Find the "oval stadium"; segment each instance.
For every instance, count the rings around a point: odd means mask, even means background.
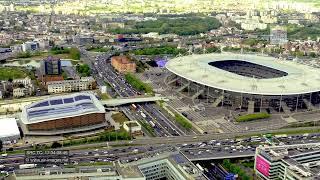
[[[222,53],[220,54],[211,54],[193,55],[175,58],[171,60],[166,64],[166,68],[172,73],[166,80],[167,84],[174,85],[178,91],[186,90],[194,92],[193,98],[200,99],[212,102],[214,106],[227,106],[235,108],[246,108],[252,112],[264,109],[289,112],[292,111],[298,111],[298,109],[311,109],[319,107],[320,75],[320,71],[309,66],[290,61],[280,60],[273,57],[243,54]]]

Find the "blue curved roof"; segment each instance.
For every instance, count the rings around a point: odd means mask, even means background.
[[[52,97],[32,104],[24,108],[22,112],[22,121],[26,124],[36,123],[39,122],[52,120],[62,118],[82,115],[92,113],[104,113],[105,109],[98,99],[92,94],[78,93],[75,94],[62,96]]]

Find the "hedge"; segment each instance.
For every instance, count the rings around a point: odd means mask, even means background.
[[[192,128],[192,124],[182,116],[176,113],[175,116],[175,120],[182,126],[188,130],[190,130]]]
[[[249,114],[236,117],[236,121],[239,122],[243,122],[255,120],[259,119],[263,119],[271,117],[271,115],[267,113],[256,113],[252,114]]]

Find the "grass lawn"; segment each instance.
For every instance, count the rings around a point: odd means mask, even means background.
[[[16,67],[12,68],[14,67],[0,67],[0,80],[7,80],[11,78],[12,79],[24,78],[28,76],[28,73],[26,72],[22,69]]]
[[[113,162],[96,162],[92,163],[80,163],[76,165],[71,164],[69,165],[64,166],[67,168],[73,168],[81,166],[104,166],[102,165],[106,166],[110,165],[109,166],[113,165]]]
[[[107,93],[102,93],[100,97],[101,97],[102,100],[112,99],[111,98]]]
[[[125,116],[126,115],[121,112],[114,114],[111,116],[114,120],[116,122],[120,123],[121,125],[125,122],[130,120]]]

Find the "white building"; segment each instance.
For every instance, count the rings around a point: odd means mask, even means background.
[[[22,50],[23,52],[30,51],[35,51],[39,49],[39,44],[36,42],[26,42],[22,44]]]
[[[132,134],[142,134],[141,125],[136,121],[126,121],[125,123],[124,121],[123,127],[126,131]]]
[[[256,149],[254,169],[259,179],[270,180],[286,179],[287,180],[313,180],[318,178],[320,173],[319,163],[320,153],[319,155],[320,143],[306,143],[304,144],[287,145],[279,146],[275,146],[265,147],[261,146]]]
[[[13,82],[15,84],[22,84],[26,87],[31,85],[32,83],[31,78],[30,77],[26,77],[24,78],[18,79],[14,79]]]
[[[50,94],[54,94],[66,92],[80,91],[91,90],[95,88],[95,80],[91,77],[83,77],[79,80],[74,80],[56,81],[49,82],[47,83],[48,87],[48,93]]]
[[[5,119],[0,119],[0,141],[1,139],[4,143],[5,144],[11,141],[11,142],[19,139],[20,137],[20,132],[18,127],[17,122],[15,118],[3,118]]]
[[[28,92],[29,92],[27,88],[14,88],[13,91],[13,97],[18,98],[19,97],[23,97],[29,94]]]
[[[144,38],[153,38],[154,39],[159,38],[159,33],[155,32],[150,32],[146,34],[142,34],[141,37]]]
[[[251,31],[258,29],[262,30],[267,28],[267,24],[263,23],[261,23],[254,21],[245,21],[247,22],[242,22],[241,24],[241,28],[245,30],[253,30]]]

